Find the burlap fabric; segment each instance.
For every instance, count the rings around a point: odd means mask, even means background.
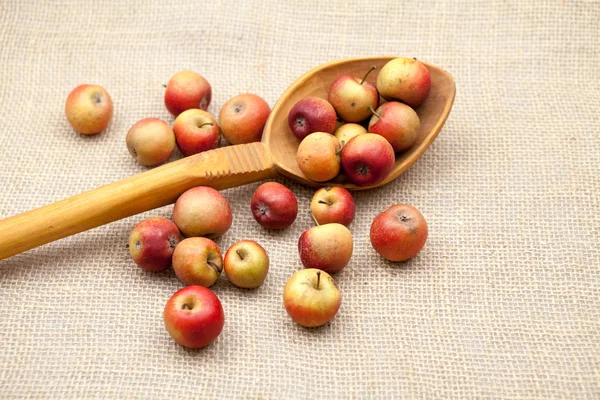
[[[356,194],[358,213],[352,227],[356,247],[350,266],[336,276],[344,296],[340,312],[330,325],[312,331],[297,326],[286,316],[281,299],[285,280],[301,266],[296,250],[298,236],[312,224],[306,213],[313,190],[280,178],[299,197],[300,215],[291,228],[280,232],[264,230],[254,222],[248,206],[256,184],[224,191],[234,211],[234,226],[217,242],[224,249],[239,239],[256,239],[271,253],[272,267],[264,286],[253,291],[235,289],[223,276],[214,287],[226,311],[225,331],[213,345],[201,351],[189,351],[174,343],[163,328],[162,311],[168,297],[182,286],[171,271],[147,274],[134,265],[125,246],[131,227],[148,216],[171,217],[171,206],[142,214],[0,261],[0,396],[4,398],[404,398],[600,398],[600,166],[600,3],[592,1],[504,2],[454,1],[240,1],[114,2],[6,0],[0,2],[0,94],[1,112],[0,217],[7,217],[146,170],[129,157],[123,138],[135,121],[151,116],[173,121],[163,105],[163,84],[178,70],[190,68],[201,72],[211,83],[215,94],[209,110],[216,115],[224,101],[241,92],[256,92],[273,105],[287,86],[308,69],[333,59],[371,55],[412,55],[448,70],[456,79],[457,95],[452,113],[435,143],[413,167],[389,186]],[[398,201],[416,205],[429,221],[430,237],[424,250],[412,261],[396,264],[383,261],[369,245],[368,230],[374,215]],[[113,97],[116,113],[107,131],[90,138],[74,133],[64,117],[64,102],[72,87],[85,82],[103,84]]]

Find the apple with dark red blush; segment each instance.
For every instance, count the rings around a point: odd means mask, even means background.
[[[366,133],[353,137],[343,148],[341,154],[341,162],[344,170],[349,179],[358,186],[371,186],[383,182],[393,168],[395,160],[395,153],[390,143],[383,137],[377,134]]]
[[[414,257],[421,251],[425,244],[428,236],[428,226],[424,217],[418,209],[408,204],[397,204],[390,207],[376,216],[371,224],[370,233],[370,240],[373,247],[381,256],[391,261],[404,261]]]
[[[176,225],[171,221],[167,219],[159,217],[154,217],[145,220],[137,224],[130,233],[128,244],[130,254],[134,262],[142,269],[155,272],[161,271],[171,266],[173,252],[182,239],[180,232]]]
[[[293,106],[288,115],[288,121],[289,127],[292,132],[298,139],[302,140],[308,135],[315,132],[320,132],[333,133],[337,124],[337,116],[334,108],[327,100],[317,97],[311,97],[302,98]]]
[[[282,184],[275,182],[268,182],[259,186],[256,190],[251,199],[251,210],[254,218],[262,227],[270,229],[283,229],[288,227],[295,221],[298,210],[298,205],[297,200],[292,191]]]
[[[220,334],[224,326],[224,313],[222,305],[217,296],[210,290],[201,286],[188,286],[174,293],[167,302],[164,309],[163,316],[164,324],[167,331],[176,342],[185,347],[192,349],[196,349],[205,347],[212,343]]]

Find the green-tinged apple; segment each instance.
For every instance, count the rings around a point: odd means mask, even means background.
[[[429,71],[425,65],[415,59],[402,57],[391,60],[381,69],[377,77],[376,86],[381,96],[387,100],[395,99],[403,102],[413,107],[417,107],[422,104],[429,94],[431,85],[431,79]]]
[[[175,116],[189,109],[196,109],[207,110],[210,104],[212,95],[211,85],[203,76],[196,72],[188,70],[184,70],[177,73],[171,77],[167,85],[164,96],[165,105],[169,112]]]
[[[338,272],[345,268],[348,264],[351,258],[353,251],[353,241],[351,233],[346,226],[338,223],[327,223],[329,224],[318,225],[303,232],[298,241],[298,248],[301,261],[306,268],[314,268],[330,272]]]
[[[207,238],[199,237],[183,239],[176,247],[173,253],[172,262],[175,273],[179,280],[188,286],[195,285],[206,287],[212,286],[220,276],[223,269],[223,259],[218,245],[213,241]]]
[[[126,143],[129,153],[141,164],[147,166],[151,166],[163,163],[169,158],[175,148],[176,143],[173,131],[167,123],[157,118],[146,118],[135,123],[129,130],[126,136]]]
[[[167,331],[176,342],[185,347],[195,349],[205,347],[214,341],[221,334],[224,324],[224,312],[220,300],[211,290],[201,286],[188,286],[178,291],[167,301],[163,314],[164,323]]]
[[[313,196],[310,205],[310,210],[318,223],[322,225],[332,223],[338,223],[347,226],[353,221],[355,214],[355,205],[353,197],[349,191],[342,187],[335,186],[318,189]]]
[[[334,131],[334,136],[338,139],[343,146],[350,141],[349,140],[356,136],[360,134],[367,133],[367,129],[360,124],[352,123],[346,123],[341,125]]]
[[[223,235],[230,227],[232,223],[232,215],[231,208],[226,198],[219,192],[211,187],[203,186],[198,186],[185,191],[176,201],[173,210],[173,220],[184,236],[188,237],[197,236],[204,236],[210,238],[216,238]]]
[[[341,304],[341,293],[332,277],[324,271],[310,268],[297,271],[291,276],[284,287],[283,296],[284,307],[289,316],[297,323],[305,327],[316,327],[324,325],[332,319],[337,313]]]
[[[154,217],[145,220],[137,224],[130,233],[128,244],[130,254],[134,262],[142,269],[156,272],[161,271],[171,266],[173,253],[175,248],[180,242],[182,238],[176,225],[171,221],[167,219],[159,217]]]
[[[288,122],[290,129],[297,138],[301,140],[313,132],[322,132],[333,133],[336,127],[337,122],[337,118],[335,110],[331,104],[327,100],[317,97],[307,97],[300,100],[293,106],[288,115]]]
[[[417,140],[420,127],[420,120],[416,112],[408,105],[398,102],[389,102],[383,104],[374,112],[369,124],[369,132],[379,134],[388,140],[392,146],[395,152],[398,152],[406,150],[413,146]]]
[[[254,218],[262,227],[269,229],[283,229],[288,227],[296,220],[298,209],[298,205],[296,197],[290,189],[280,183],[274,182],[266,182],[258,187],[251,198],[251,211]]]
[[[231,283],[240,288],[253,289],[262,285],[267,275],[269,268],[269,258],[267,253],[264,248],[255,241],[247,240],[242,240],[232,245],[225,254],[224,261],[224,270],[227,277]]]
[[[175,120],[173,127],[177,145],[183,154],[187,156],[214,149],[219,146],[220,136],[220,132],[218,124],[211,114],[205,111],[198,109],[190,109],[181,113]]]
[[[301,142],[297,151],[297,163],[300,169],[307,179],[317,182],[322,182],[330,180],[337,176],[340,171],[340,155],[341,145],[338,139],[334,136],[325,132],[314,132],[305,137]]]
[[[219,123],[221,132],[227,141],[232,144],[241,144],[255,142],[259,142],[262,137],[264,127],[271,111],[270,107],[266,101],[260,97],[254,94],[241,94],[232,98],[225,103],[221,109],[219,116]]]
[[[328,93],[328,100],[334,108],[340,118],[346,122],[361,122],[371,116],[370,108],[376,108],[379,104],[379,94],[375,85],[366,81],[367,76],[377,67],[372,66],[362,79],[349,75],[343,75],[339,77],[330,85]]]
[[[112,117],[113,111],[113,103],[111,98],[107,91],[102,87],[98,85],[88,84],[83,84],[72,90],[68,96],[65,105],[65,112],[70,125],[77,131],[83,134],[90,135],[97,134],[103,131],[108,125]]]
[[[405,261],[417,255],[425,245],[428,235],[428,227],[424,217],[420,211],[411,205],[403,204],[397,204],[390,207],[375,217],[370,228],[370,240],[373,247],[381,256],[391,261]]]
[[[392,170],[395,160],[395,153],[390,143],[383,137],[377,134],[367,133],[356,136],[351,139],[343,148],[341,154],[341,159],[342,165],[346,174],[353,183],[362,186],[376,185],[384,180]]]

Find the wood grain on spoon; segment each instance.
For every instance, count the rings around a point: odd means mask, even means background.
[[[143,212],[173,203],[182,192],[195,186],[205,185],[220,189],[224,189],[273,178],[279,173],[312,187],[324,186],[332,183],[316,183],[305,178],[296,165],[296,150],[300,141],[288,130],[287,116],[290,109],[301,98],[309,95],[326,97],[329,84],[341,74],[360,76],[374,64],[379,69],[394,56],[334,61],[311,70],[302,76],[287,89],[276,104],[266,124],[262,142],[225,147],[184,158],[108,185],[0,221],[0,260],[61,238]],[[431,91],[426,101],[416,110],[421,120],[421,127],[417,143],[409,150],[397,155],[393,172],[380,185],[386,184],[397,177],[418,159],[434,140],[447,118],[455,96],[454,82],[450,74],[437,67],[425,63],[431,74]],[[368,188],[341,181],[339,185],[351,190],[360,190]],[[367,79],[375,83],[377,70]]]

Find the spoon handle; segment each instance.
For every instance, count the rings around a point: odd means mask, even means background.
[[[180,194],[190,188],[201,185],[210,186],[216,189],[225,189],[267,179],[277,175],[269,152],[263,143],[257,143],[223,147],[184,158],[107,185],[0,221],[0,259],[4,259],[33,248],[122,218],[174,203]]]

